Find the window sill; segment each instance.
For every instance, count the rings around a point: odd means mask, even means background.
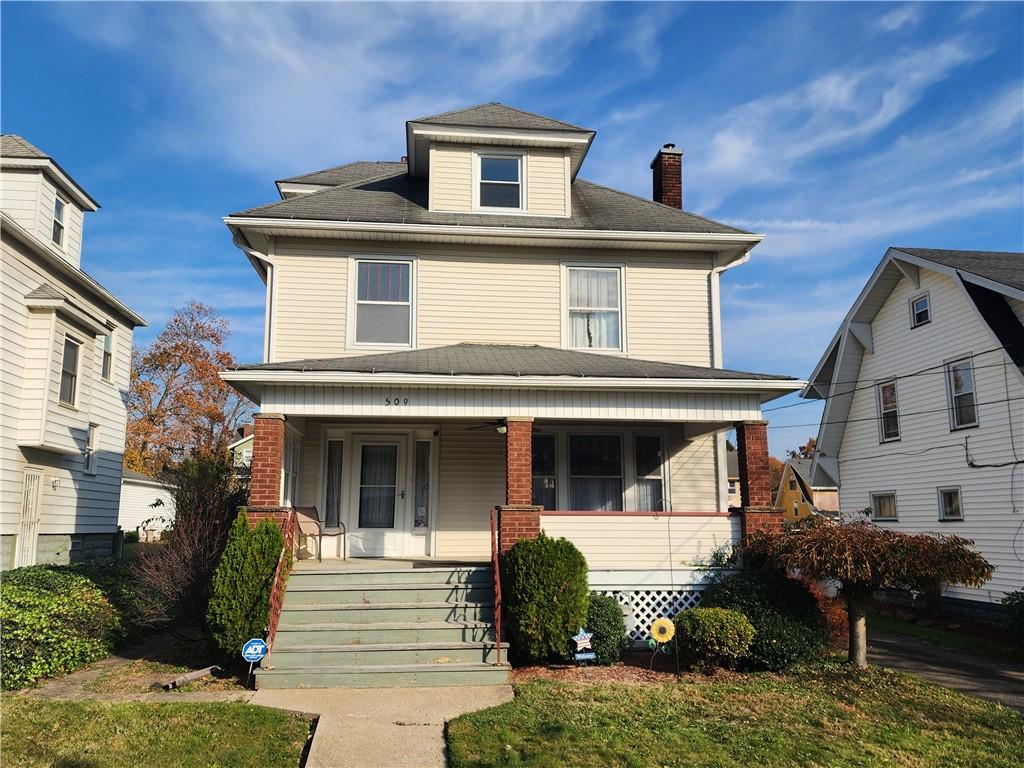
[[[920,323],[911,325],[911,330],[923,327],[931,324],[932,321],[930,319]]]
[[[80,409],[76,405],[68,403],[62,401],[58,401],[58,406],[67,410],[75,412],[80,412]]]
[[[947,517],[939,517],[937,522],[944,523],[957,523],[964,522],[964,518],[962,517],[957,518]]]
[[[626,351],[621,349],[608,349],[586,348],[565,347],[566,351],[580,352],[592,354],[600,354],[604,355],[624,357],[628,356]]]
[[[880,439],[878,444],[883,445],[893,443],[900,443],[902,439],[901,437],[893,437],[895,438]]]
[[[870,522],[879,523],[894,523],[899,522],[899,518],[884,518],[872,517]]]
[[[972,424],[959,426],[950,426],[950,432],[955,432],[968,430],[973,429],[980,427],[980,423],[978,422]]]

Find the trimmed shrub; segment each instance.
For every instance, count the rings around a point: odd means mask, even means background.
[[[764,611],[749,619],[755,630],[755,635],[745,658],[741,660],[740,667],[747,669],[780,672],[788,669],[817,655],[823,649],[823,633],[819,628],[815,628],[773,611]]]
[[[44,678],[68,673],[109,654],[120,634],[121,626],[117,612],[99,588],[87,579],[66,569],[33,566],[6,572],[0,584],[0,623],[3,629],[0,640],[0,685],[6,690],[24,687]]]
[[[628,644],[626,628],[621,606],[612,596],[599,594],[590,594],[589,603],[585,627],[593,634],[591,642],[599,664],[610,665],[620,660]]]
[[[1024,638],[1024,590],[1017,590],[1006,595],[1001,602],[1003,608],[1002,625],[1011,640]]]
[[[565,538],[553,539],[542,533],[537,539],[520,541],[504,556],[501,567],[506,611],[510,627],[511,647],[518,661],[541,661],[554,658],[567,659],[569,638],[586,622],[589,600],[586,560],[577,548]]]
[[[228,536],[228,540],[213,578],[207,620],[215,641],[226,654],[237,655],[248,638],[263,637],[269,619],[269,599],[277,564],[284,542],[283,534],[277,524],[270,520],[262,520],[254,527],[249,526],[245,513],[241,511],[236,518]]]
[[[680,612],[673,619],[676,629],[676,646],[681,665],[691,669],[700,669],[708,673],[717,667],[734,667],[746,654],[756,633],[748,618],[738,611],[721,608],[695,608]]]

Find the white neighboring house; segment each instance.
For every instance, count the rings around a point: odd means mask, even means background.
[[[84,213],[98,210],[98,204],[49,156],[19,136],[3,135],[0,139],[0,200],[2,311],[0,409],[0,568],[72,561],[111,555],[116,538],[133,330],[146,322],[80,268]]]
[[[121,493],[118,522],[123,531],[137,531],[142,541],[160,539],[160,533],[173,524],[175,513],[173,489],[159,480],[125,468],[122,475]]]
[[[996,569],[993,578],[981,588],[950,587],[943,596],[952,602],[998,603],[1006,593],[1024,588],[1024,318],[1024,253],[889,248],[814,370],[803,397],[827,400],[817,441],[816,467],[822,467],[840,483],[840,509],[844,514],[870,507],[874,522],[908,532],[937,532],[970,538]]]

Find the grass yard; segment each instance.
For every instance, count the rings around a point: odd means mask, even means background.
[[[686,677],[682,681],[653,684],[586,684],[536,680],[518,686],[514,702],[457,718],[448,725],[448,735],[451,768],[527,767],[534,768],[578,767],[765,768],[817,767],[1000,768],[1024,765],[1024,718],[1018,712],[892,671],[874,668],[861,672],[828,662],[791,675],[720,675],[715,678]]]
[[[188,704],[184,703],[153,704],[52,701],[5,695],[0,703],[0,727],[3,768],[136,768],[141,765],[150,768],[249,768],[297,768],[309,731],[309,722],[302,717],[241,703]]]

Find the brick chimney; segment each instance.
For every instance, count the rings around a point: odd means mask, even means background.
[[[683,201],[682,190],[682,159],[683,151],[671,143],[666,143],[657,153],[650,166],[653,172],[653,199],[658,202],[681,210]]]

